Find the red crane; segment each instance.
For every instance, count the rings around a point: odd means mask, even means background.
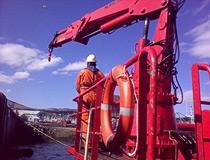
[[[80,149],[80,136],[81,116],[82,96],[92,89],[97,89],[96,106],[93,110],[95,113],[95,117],[93,131],[91,131],[93,144],[91,154],[91,159],[100,159],[98,152],[98,144],[102,135],[105,145],[110,153],[118,154],[122,153],[123,157],[128,157],[136,159],[210,159],[210,132],[203,134],[203,130],[208,132],[210,129],[207,124],[210,120],[210,113],[208,109],[203,115],[200,106],[202,101],[198,98],[194,98],[195,104],[195,124],[177,124],[173,107],[176,103],[181,103],[176,96],[177,89],[182,90],[176,77],[177,73],[176,66],[179,60],[179,52],[178,39],[176,25],[176,17],[185,0],[116,0],[91,13],[87,14],[79,20],[71,24],[67,28],[55,33],[54,37],[49,45],[49,59],[54,48],[60,47],[64,44],[71,41],[76,41],[83,44],[87,44],[90,38],[100,33],[108,33],[121,27],[125,26],[129,26],[144,19],[145,23],[143,34],[136,46],[136,55],[120,66],[113,69],[107,77],[96,84],[83,93],[73,99],[78,103],[77,122],[75,142],[75,146],[68,146],[67,151],[75,156],[79,159],[85,159]],[[123,86],[122,82],[116,79],[119,77],[123,79],[127,77],[128,84],[130,84],[129,74],[127,68],[134,65],[134,70],[131,74],[133,78],[134,87],[131,86],[127,88],[135,94],[128,94],[126,87],[119,87],[122,91],[119,102],[120,106],[119,120],[118,127],[116,132],[110,129],[111,135],[105,132],[107,126],[103,124],[107,121],[108,129],[111,124],[111,112],[109,98],[113,98],[112,92],[107,92],[107,87],[112,87],[111,91],[116,85]],[[159,19],[156,28],[152,41],[147,40],[150,20]],[[193,79],[194,91],[194,97],[200,97],[199,81]],[[200,69],[209,71],[209,66],[205,64],[197,67],[198,69],[193,68],[193,73],[199,77],[198,70]],[[101,86],[105,80],[109,85]],[[113,83],[109,80],[112,78],[117,80]],[[132,127],[129,127],[130,123],[128,123],[127,119],[132,123]],[[210,104],[209,102],[202,102],[205,104]],[[133,100],[135,104],[129,103]],[[129,108],[124,106],[129,104]],[[132,151],[133,154],[127,153]],[[100,117],[102,123],[100,125]],[[123,124],[127,125],[126,128]],[[100,130],[101,125],[102,133]],[[193,138],[194,134],[196,138]],[[117,75],[113,78],[116,73]]]

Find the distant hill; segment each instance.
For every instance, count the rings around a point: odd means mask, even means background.
[[[29,107],[26,106],[13,101],[7,99],[7,104],[10,108],[14,109],[25,110],[38,110],[36,109]]]
[[[48,108],[46,109],[41,109],[43,110],[53,112],[76,112],[76,109],[62,108]]]
[[[18,103],[10,100],[7,100],[7,103],[9,107],[13,109],[24,110],[36,110],[50,112],[76,112],[76,109],[62,108],[54,108],[40,109],[32,108]]]

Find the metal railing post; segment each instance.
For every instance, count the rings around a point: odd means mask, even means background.
[[[77,115],[77,124],[76,128],[75,143],[75,151],[79,152],[80,142],[80,135],[81,133],[77,131],[80,131],[81,127],[81,116],[82,108],[83,100],[83,96],[80,96],[78,100],[78,104]]]

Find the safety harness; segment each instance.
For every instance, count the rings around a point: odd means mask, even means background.
[[[98,70],[99,71],[95,66],[89,66],[86,68],[85,69],[91,70],[89,71],[93,72],[93,78],[92,85],[82,85],[79,87],[92,87],[95,83],[95,74]]]

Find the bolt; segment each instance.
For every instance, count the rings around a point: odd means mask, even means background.
[[[134,11],[134,9],[131,9],[130,13],[131,15]]]
[[[84,21],[85,19],[85,17],[83,17],[82,16],[81,21]]]
[[[141,13],[143,13],[147,10],[145,8],[142,8]]]

